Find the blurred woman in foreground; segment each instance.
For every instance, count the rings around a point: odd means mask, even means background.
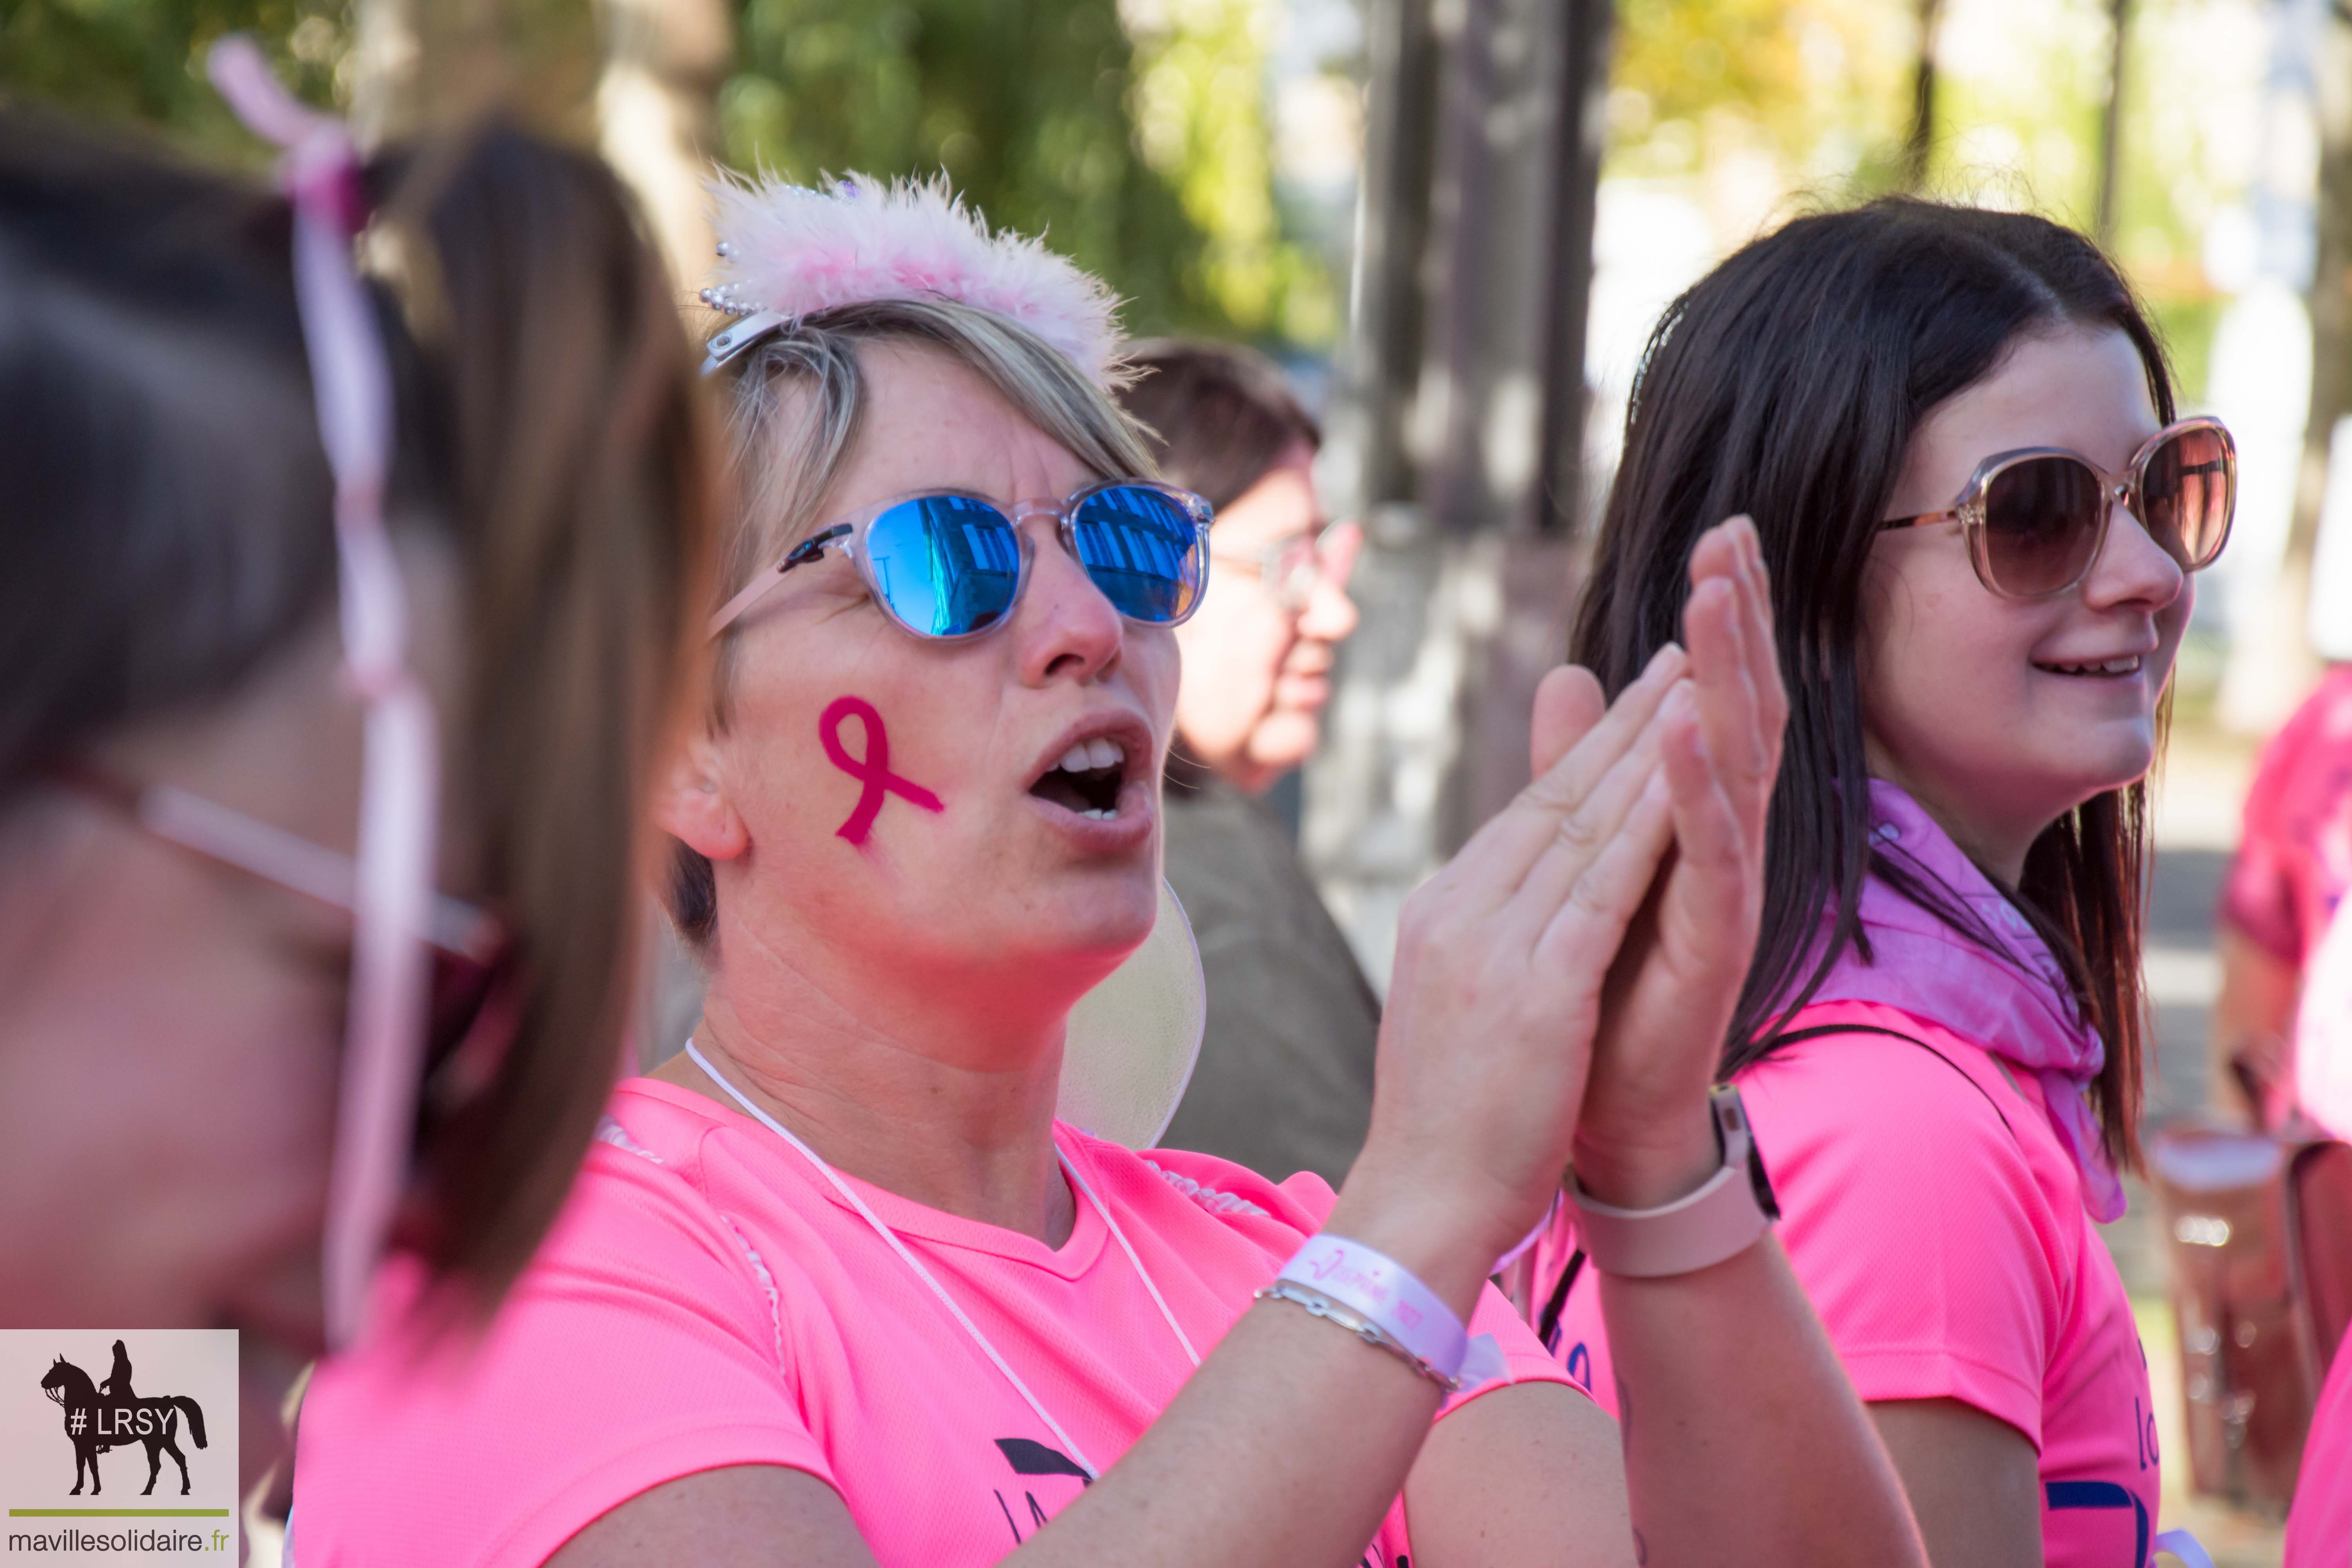
[[[269,1465],[280,1397],[299,1367],[355,1328],[362,1289],[389,1233],[469,1309],[485,1310],[524,1262],[565,1192],[618,1059],[646,789],[689,650],[683,606],[704,558],[708,483],[689,364],[661,268],[614,180],[596,163],[497,125],[356,162],[334,128],[278,96],[249,52],[221,57],[247,116],[291,144],[298,202],[32,115],[0,115],[0,1325],[231,1327],[242,1331],[247,1479]],[[392,270],[361,287],[351,275],[351,229],[361,225]]]
[[[740,192],[724,215],[734,321],[710,341],[731,389],[740,511],[726,552],[711,715],[658,806],[681,851],[675,913],[712,972],[702,1019],[684,1056],[620,1088],[568,1210],[476,1355],[424,1354],[395,1331],[322,1373],[306,1405],[293,1537],[303,1568],[448,1564],[1873,1564],[1919,1561],[1891,1475],[1799,1294],[1707,1097],[1714,1051],[1754,941],[1762,818],[1783,707],[1751,532],[1738,521],[1711,532],[1693,560],[1686,636],[1606,713],[1589,675],[1559,671],[1538,696],[1532,785],[1408,905],[1369,1142],[1339,1194],[1310,1174],[1279,1185],[1208,1155],[1134,1152],[1056,1119],[1072,1007],[1148,939],[1160,899],[1159,784],[1177,703],[1175,634],[1204,584],[1206,506],[1161,484],[1105,388],[1116,351],[1100,288],[1024,240],[992,236],[930,190]],[[1748,1219],[1609,1296],[1636,1418],[1622,1435],[1551,1367],[1485,1279],[1551,1204],[1571,1153],[1588,1201],[1647,1212],[1704,1188]],[[1655,923],[1619,953],[1673,842]]]

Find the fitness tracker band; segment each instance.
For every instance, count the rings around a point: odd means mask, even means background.
[[[1716,1088],[1708,1097],[1723,1164],[1708,1181],[1685,1196],[1655,1209],[1629,1210],[1601,1204],[1583,1193],[1570,1172],[1566,1192],[1576,1211],[1578,1238],[1593,1267],[1605,1273],[1632,1278],[1664,1278],[1696,1271],[1733,1257],[1754,1243],[1779,1216],[1779,1207],[1737,1088],[1727,1085]]]

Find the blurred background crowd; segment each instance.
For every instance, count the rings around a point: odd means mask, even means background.
[[[2259,747],[2352,645],[2352,9],[2335,0],[0,0],[0,95],[152,127],[202,155],[257,167],[266,159],[203,80],[204,49],[226,30],[255,33],[289,79],[378,137],[501,101],[539,127],[600,149],[639,194],[688,301],[711,247],[702,189],[711,172],[944,174],[992,220],[1046,238],[1122,294],[1128,331],[1250,343],[1284,367],[1325,516],[1362,523],[1319,751],[1263,795],[1378,994],[1402,897],[1525,781],[1529,694],[1563,634],[1643,347],[1664,304],[1731,248],[1792,213],[1905,188],[2045,213],[2099,237],[2149,300],[2177,363],[2187,411],[2221,415],[2241,443],[2243,481],[2233,544],[2200,593],[2176,686],[2147,962],[2159,1042],[2150,1107],[2158,1122],[2232,1109],[2208,1044],[2224,971],[2213,928]],[[2139,1300],[2167,1446],[2181,1454],[2179,1363],[2160,1246],[2140,1192],[2109,1238]],[[2186,1464],[2167,1478],[2221,1563],[2276,1563],[2276,1537],[2258,1515],[2189,1498]]]

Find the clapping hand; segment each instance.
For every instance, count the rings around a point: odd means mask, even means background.
[[[1725,1021],[1752,951],[1761,885],[1761,827],[1784,710],[1752,528],[1738,520],[1706,535],[1694,560],[1688,652],[1671,645],[1610,705],[1591,673],[1570,667],[1547,676],[1535,701],[1535,781],[1406,902],[1381,1038],[1371,1134],[1330,1225],[1402,1258],[1443,1293],[1466,1300],[1495,1260],[1542,1215],[1575,1149],[1591,1151],[1628,1201],[1713,1149],[1703,1104]]]
[[[1701,1108],[1756,944],[1762,900],[1765,826],[1789,708],[1778,664],[1767,575],[1754,528],[1737,517],[1703,535],[1693,554],[1684,624],[1698,722],[1673,730],[1664,737],[1664,763],[1674,781],[1675,848],[1649,900],[1632,923],[1607,983],[1572,1157],[1580,1184],[1600,1200],[1638,1209],[1670,1201],[1704,1181],[1719,1161],[1710,1121]],[[1538,733],[1536,761],[1542,764],[1547,736]]]

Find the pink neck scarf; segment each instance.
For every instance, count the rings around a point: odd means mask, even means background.
[[[1865,878],[1858,910],[1875,961],[1866,962],[1853,945],[1841,955],[1812,1002],[1853,1001],[1892,1005],[1933,1020],[2039,1080],[2053,1130],[2081,1173],[2085,1207],[2102,1224],[2122,1217],[2126,1204],[2118,1176],[2105,1156],[2087,1091],[2104,1067],[2104,1042],[2082,1019],[2057,961],[2026,920],[1905,791],[1886,782],[1871,783],[1874,843],[1882,852],[1946,888],[1980,921],[1998,946],[1991,952],[1874,876]],[[1824,941],[1836,911],[1824,914]]]

